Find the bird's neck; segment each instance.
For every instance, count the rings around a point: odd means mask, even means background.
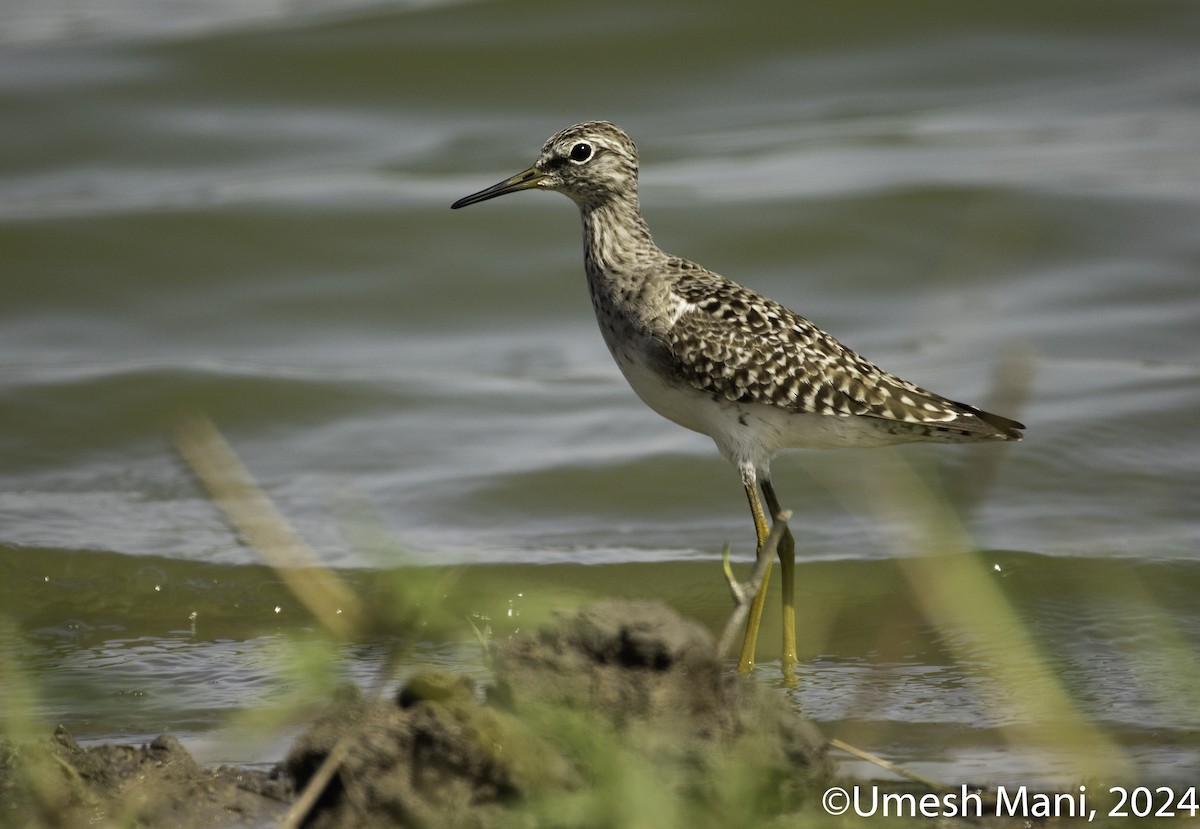
[[[647,258],[662,255],[653,242],[649,229],[642,217],[637,199],[633,196],[609,200],[591,205],[580,205],[584,240],[585,265],[591,278],[611,278],[641,270]]]

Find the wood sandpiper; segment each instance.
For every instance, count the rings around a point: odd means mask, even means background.
[[[589,121],[566,128],[546,141],[534,164],[525,171],[452,204],[454,209],[530,188],[562,192],[578,205],[582,218],[585,268],[591,299],[604,340],[629,384],[646,404],[671,421],[711,437],[720,451],[739,471],[754,521],[759,556],[770,531],[758,488],[774,521],[781,508],[768,472],[771,459],[783,448],[865,447],[919,441],[951,443],[1021,440],[1023,424],[940,396],[886,372],[789,309],[692,262],[665,253],[656,246],[640,211],[637,186],[639,153],[624,130],[607,121]],[[783,592],[783,669],[789,676],[795,663],[794,540],[786,531],[778,546]],[[767,583],[765,578],[750,610],[738,667],[744,672],[751,670]]]

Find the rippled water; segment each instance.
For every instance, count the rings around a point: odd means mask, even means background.
[[[532,3],[345,3],[324,7],[191,3],[188,15],[161,16],[150,4],[109,0],[69,10],[19,1],[0,14],[0,262],[0,563],[7,636],[45,696],[38,715],[96,738],[172,728],[195,739],[280,692],[278,639],[305,627],[288,614],[288,596],[224,521],[167,437],[180,416],[201,409],[213,419],[264,490],[326,561],[366,583],[399,563],[469,564],[463,614],[508,619],[534,596],[659,595],[717,628],[727,607],[718,562],[725,543],[745,563],[753,538],[737,478],[705,439],[656,418],[626,388],[596,332],[583,282],[575,208],[561,197],[532,193],[452,213],[448,203],[525,167],[549,133],[581,118],[610,117],[632,132],[642,153],[642,203],[658,244],[784,301],[889,369],[954,398],[989,404],[1029,425],[1027,441],[986,458],[947,447],[915,447],[901,454],[946,501],[963,501],[969,547],[992,551],[977,557],[1085,716],[1101,724],[1138,770],[1150,776],[1200,769],[1196,652],[1200,651],[1200,443],[1195,426],[1200,393],[1200,113],[1197,9],[1186,2],[891,6],[682,3],[546,7]],[[891,562],[928,552],[904,516],[879,507],[871,484],[892,467],[869,452],[793,454],[776,462],[775,482],[799,529],[805,673],[796,704],[828,730],[952,781],[1073,777],[1071,764],[1011,747],[1001,683],[920,600],[924,589]],[[431,639],[419,658],[474,669],[460,638]],[[372,676],[371,649],[346,654],[349,676]]]

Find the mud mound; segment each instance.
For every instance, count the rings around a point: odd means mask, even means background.
[[[342,699],[336,714],[321,722],[299,740],[284,765],[301,787],[340,741],[348,753],[307,823],[314,829],[372,826],[477,827],[548,822],[552,825],[620,825],[612,801],[642,787],[660,802],[663,789],[673,792],[672,810],[697,814],[693,825],[724,825],[744,821],[749,803],[758,815],[797,808],[807,787],[826,777],[818,735],[795,715],[782,697],[725,671],[707,631],[657,603],[606,602],[558,619],[535,635],[500,644],[495,655],[496,686],[485,702],[468,681],[442,673],[413,677],[394,701],[371,705],[355,692]],[[521,819],[510,809],[520,805]]]

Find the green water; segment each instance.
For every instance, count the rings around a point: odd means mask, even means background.
[[[287,643],[313,627],[208,498],[166,437],[183,412],[208,412],[276,506],[329,564],[367,592],[403,562],[467,568],[445,600],[458,617],[489,621],[497,635],[541,617],[550,596],[658,595],[717,630],[728,606],[718,564],[724,544],[744,564],[753,538],[737,478],[705,439],[656,418],[628,390],[600,341],[585,292],[575,209],[562,197],[531,193],[452,213],[450,202],[524,168],[550,133],[578,119],[606,117],[627,127],[642,151],[642,203],[658,243],[783,301],[889,369],[953,398],[993,405],[1030,426],[1026,441],[987,458],[938,446],[903,453],[945,501],[961,500],[969,548],[983,551],[980,571],[1003,574],[1001,593],[1084,717],[1106,731],[1140,775],[1174,779],[1200,770],[1195,655],[1200,649],[1200,448],[1195,413],[1200,402],[1200,98],[1200,12],[1189,2],[756,4],[342,3],[324,8],[192,2],[186,15],[133,0],[90,3],[67,12],[20,0],[0,11],[0,592],[5,647],[39,691],[34,724],[65,722],[87,740],[174,730],[206,758],[274,760],[285,741],[241,744],[227,724],[289,693]],[[952,782],[1070,780],[1073,760],[1009,744],[1022,713],[976,654],[931,613],[894,561],[927,553],[906,520],[861,497],[881,467],[870,452],[792,454],[775,463],[775,484],[798,525],[804,673],[795,704],[826,730]],[[412,641],[412,662],[480,671],[469,630],[450,627]],[[342,653],[345,676],[371,681],[385,636]],[[760,677],[774,683],[775,624],[768,620]],[[363,540],[362,513],[386,541]]]

